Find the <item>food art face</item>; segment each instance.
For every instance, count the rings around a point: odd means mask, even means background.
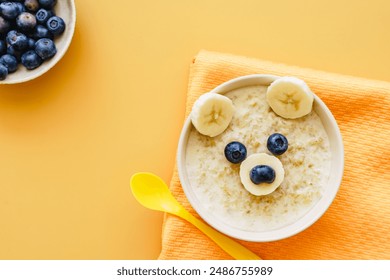
[[[192,123],[188,129],[180,159],[180,171],[184,190],[192,205],[198,213],[214,226],[222,231],[226,228],[232,236],[236,237],[241,233],[247,236],[255,236],[281,230],[294,225],[320,203],[328,191],[332,161],[332,155],[329,136],[320,116],[321,110],[313,110],[314,94],[302,80],[292,77],[275,78],[270,85],[260,81],[245,83],[236,87],[227,87],[220,95],[217,90],[201,95],[194,104],[189,118]],[[258,237],[247,237],[251,240]]]
[[[285,172],[282,162],[278,158],[288,151],[288,139],[282,134],[277,132],[267,136],[267,142],[263,144],[267,146],[268,153],[255,153],[248,155],[246,145],[239,140],[233,141],[227,144],[223,152],[226,160],[235,165],[239,165],[239,174],[241,183],[248,192],[256,196],[262,196],[267,195],[275,191],[284,180]],[[278,116],[287,119],[298,119],[308,114],[312,111],[313,99],[313,94],[308,86],[303,81],[293,77],[282,77],[273,82],[268,88],[266,94],[266,99],[269,106]],[[191,114],[191,119],[194,126],[199,133],[212,138],[222,134],[229,126],[232,120],[235,110],[232,100],[225,96],[217,93],[209,93],[203,95],[195,102]]]

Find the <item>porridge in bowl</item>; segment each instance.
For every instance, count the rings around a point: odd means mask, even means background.
[[[194,126],[190,131],[185,153],[185,163],[188,179],[195,195],[207,211],[224,223],[232,227],[247,231],[266,231],[276,229],[292,223],[304,215],[321,197],[328,181],[330,170],[331,154],[328,136],[320,119],[314,110],[301,117],[293,119],[281,117],[272,110],[267,100],[267,86],[257,85],[244,87],[228,91],[223,95],[231,100],[234,107],[234,112],[227,128],[219,135],[212,137],[201,134]],[[257,196],[244,187],[241,172],[249,174],[250,170],[243,170],[242,166],[245,162],[233,163],[228,160],[224,152],[227,145],[233,142],[241,143],[246,148],[246,159],[259,154],[280,159],[283,171],[275,170],[277,174],[284,171],[282,181],[272,192]],[[275,133],[285,136],[288,142],[288,149],[280,155],[273,155],[267,147],[268,138]],[[266,188],[268,183],[262,183],[259,189]]]
[[[279,77],[267,75],[251,75],[238,78],[223,84],[212,91],[203,95],[196,101],[184,126],[179,142],[178,165],[180,179],[185,193],[191,204],[201,217],[212,226],[230,236],[249,241],[270,241],[285,238],[301,231],[316,221],[326,210],[334,199],[341,181],[343,166],[343,149],[341,137],[336,122],[324,103],[310,91],[309,87],[301,80],[291,77]]]

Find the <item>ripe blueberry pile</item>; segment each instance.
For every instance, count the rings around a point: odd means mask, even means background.
[[[56,46],[53,40],[64,32],[66,25],[62,18],[55,15],[54,10],[57,0],[30,0],[8,1],[0,0],[0,80],[6,79],[7,75],[16,71],[20,63],[29,70],[39,67],[44,61],[53,57],[57,52]]]

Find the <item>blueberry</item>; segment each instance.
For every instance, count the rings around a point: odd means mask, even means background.
[[[279,133],[275,133],[270,136],[269,137],[267,141],[267,147],[270,152],[275,155],[280,155],[287,151],[288,147],[288,142],[287,138],[283,135]]]
[[[14,48],[16,49],[14,50],[21,51],[26,50],[28,47],[28,39],[26,35],[15,30],[10,30],[12,31],[8,32],[6,39],[8,44]]]
[[[16,2],[4,2],[0,4],[0,9],[1,15],[5,18],[9,20],[13,20],[14,19],[18,16],[19,12],[19,8]]]
[[[16,22],[17,27],[22,31],[29,31],[34,29],[37,23],[35,16],[32,14],[27,12],[23,12],[17,17]]]
[[[18,14],[25,12],[26,10],[25,6],[21,3],[15,3],[17,7],[18,11]]]
[[[0,55],[2,55],[6,53],[7,47],[6,42],[2,40],[0,40]]]
[[[18,32],[16,31],[18,30],[12,30],[8,32],[6,36],[6,40],[8,44],[8,40],[10,40],[12,36],[16,36]]]
[[[1,16],[0,17],[0,35],[3,34],[5,34],[10,30],[11,26],[10,22]]]
[[[52,17],[54,16],[54,15],[53,11],[44,9],[39,9],[35,14],[37,22],[40,24],[46,24],[47,20]]]
[[[34,40],[34,39],[30,37],[29,39],[28,37],[28,49],[30,50],[35,49],[35,46],[36,40]]]
[[[8,70],[8,73],[12,73],[16,71],[18,67],[18,63],[17,59],[13,55],[7,54],[6,54],[0,57],[0,64],[2,64],[6,66]]]
[[[273,168],[267,165],[258,165],[251,169],[250,173],[250,177],[251,181],[255,184],[268,183],[272,183],[275,179],[275,172]]]
[[[16,57],[16,58],[19,62],[21,59],[22,52],[15,50],[15,48],[10,45],[8,45],[7,48],[7,54],[9,54],[15,57]]]
[[[35,28],[34,33],[33,31],[32,38],[38,40],[42,38],[47,38],[52,39],[53,37],[52,33],[45,27],[41,25],[37,25]]]
[[[57,1],[58,0],[38,0],[41,7],[49,9],[53,8],[56,5]]]
[[[226,159],[230,162],[235,164],[240,163],[244,160],[245,160],[247,153],[246,147],[241,143],[236,141],[234,141],[226,145],[224,152]]]
[[[15,56],[17,60],[20,61],[20,59],[22,56],[22,52],[15,50],[15,48],[9,45],[7,47],[7,53],[14,56],[14,58]]]
[[[54,35],[59,35],[63,33],[65,29],[65,23],[63,19],[57,16],[52,16],[54,17],[49,18],[46,24],[47,27],[50,32]]]
[[[38,0],[25,0],[24,3],[24,5],[28,11],[32,12],[36,12],[39,8],[40,6]]]
[[[40,57],[44,60],[48,59],[54,56],[57,52],[56,46],[52,40],[47,38],[42,38],[36,42],[35,51]]]
[[[22,64],[29,70],[35,69],[35,68],[39,67],[42,63],[43,62],[39,55],[34,51],[33,50],[29,50],[22,55],[21,60]]]
[[[5,80],[5,78],[6,78],[8,74],[8,70],[6,66],[0,63],[0,80]]]

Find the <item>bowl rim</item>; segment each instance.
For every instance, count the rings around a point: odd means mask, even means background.
[[[75,0],[65,0],[69,2],[70,6],[71,22],[67,23],[68,35],[69,36],[66,40],[64,45],[60,52],[55,55],[46,66],[43,70],[38,68],[30,71],[31,75],[27,75],[24,77],[13,79],[7,79],[0,81],[0,85],[3,84],[17,84],[27,82],[39,77],[46,73],[56,65],[63,57],[66,53],[72,41],[74,34],[76,23],[76,9]],[[37,69],[39,71],[33,71]]]
[[[330,140],[332,158],[331,163],[330,177],[328,181],[328,186],[319,201],[303,216],[294,222],[277,229],[266,231],[247,231],[232,227],[226,224],[214,216],[201,205],[194,192],[186,175],[185,158],[186,150],[186,146],[192,126],[190,115],[186,119],[180,134],[177,153],[177,164],[180,181],[184,192],[191,205],[204,221],[219,231],[231,237],[246,241],[259,242],[269,242],[284,239],[293,236],[306,229],[316,222],[327,210],[332,203],[337,194],[342,180],[344,169],[344,147],[340,130],[334,117],[326,105],[318,96],[314,94],[314,101],[313,108],[319,116],[325,128]],[[281,77],[280,76],[264,74],[253,74],[242,76],[232,79],[221,84],[209,92],[222,94],[241,87],[255,85],[263,85],[267,86],[273,81]],[[327,121],[327,124],[324,123],[324,117]]]

